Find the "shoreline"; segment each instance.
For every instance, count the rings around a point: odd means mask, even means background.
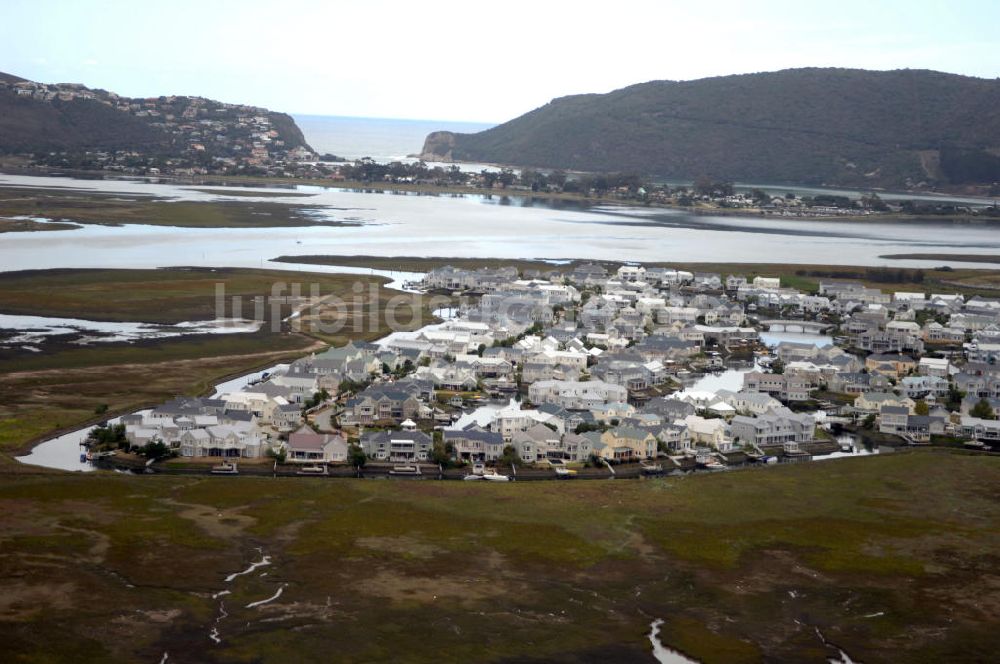
[[[5,169],[0,165],[0,174],[41,177],[66,177],[84,180],[146,180],[157,183],[205,188],[236,187],[289,188],[301,186],[310,186],[363,193],[388,193],[436,196],[468,195],[473,196],[545,200],[577,203],[583,206],[611,206],[657,210],[706,216],[728,216],[747,219],[803,221],[841,221],[853,223],[876,221],[902,222],[939,221],[1000,223],[1000,218],[984,217],[969,214],[917,215],[899,213],[851,214],[775,214],[762,209],[700,206],[683,206],[667,203],[612,197],[597,196],[566,192],[536,192],[518,189],[502,189],[446,185],[349,181],[338,181],[326,179],[231,175],[182,176],[178,175],[124,175],[103,171]],[[249,196],[244,192],[230,194],[224,191],[215,191],[218,195]],[[286,196],[306,198],[301,192],[289,191]],[[982,206],[987,207],[994,201],[989,198],[983,198]],[[948,193],[914,193],[947,197]],[[98,223],[70,221],[66,223]],[[262,193],[261,196],[280,196]]]

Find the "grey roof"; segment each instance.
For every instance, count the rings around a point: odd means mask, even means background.
[[[466,429],[462,430],[445,430],[442,438],[446,441],[458,439],[471,440],[478,440],[490,444],[503,444],[503,437],[499,432],[485,431],[481,429]]]
[[[884,414],[903,415],[909,414],[909,410],[907,407],[886,405],[881,407],[880,412]]]

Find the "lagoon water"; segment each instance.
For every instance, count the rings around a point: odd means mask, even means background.
[[[229,200],[281,202],[308,207],[316,218],[336,225],[270,228],[184,228],[138,225],[85,227],[69,231],[6,233],[0,242],[0,270],[41,269],[60,267],[121,267],[144,268],[183,265],[233,267],[296,267],[266,263],[277,255],[316,254],[347,255],[629,260],[667,262],[754,262],[932,267],[944,261],[888,261],[881,254],[923,252],[999,253],[1000,237],[996,226],[987,222],[824,221],[701,215],[661,209],[596,206],[519,197],[467,195],[427,195],[351,191],[308,186],[289,188],[289,193],[306,193],[310,196],[254,198],[199,191],[192,187],[127,180],[90,180],[0,175],[0,186],[70,187],[84,190],[161,197],[165,206],[174,200]],[[258,189],[272,193],[282,189]],[[312,271],[331,271],[311,266]]]

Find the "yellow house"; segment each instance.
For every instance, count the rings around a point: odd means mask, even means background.
[[[875,353],[868,356],[865,361],[865,367],[871,373],[876,373],[897,378],[907,375],[916,369],[917,365],[916,361],[909,356],[895,353],[887,354]]]
[[[654,458],[657,453],[657,439],[649,432],[630,427],[615,427],[604,432],[601,436],[601,442],[605,445],[597,452],[603,459],[622,461],[626,460]]]

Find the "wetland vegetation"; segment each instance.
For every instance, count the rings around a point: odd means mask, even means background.
[[[268,662],[328,660],[333,652],[339,661],[652,661],[647,636],[651,621],[662,617],[661,641],[702,661],[822,661],[837,655],[818,635],[863,662],[987,661],[1000,646],[993,624],[999,600],[997,575],[998,459],[943,451],[919,451],[825,464],[792,464],[764,470],[640,481],[608,481],[470,486],[460,482],[369,482],[301,479],[152,477],[26,473],[5,476],[0,491],[4,564],[0,573],[0,635],[9,658],[31,661],[44,649],[49,661],[160,661],[247,661]],[[266,556],[268,564],[225,580]]]

